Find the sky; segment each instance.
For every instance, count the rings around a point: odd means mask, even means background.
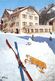
[[[21,6],[32,6],[36,8],[38,10],[39,10],[48,5],[48,4],[55,3],[55,0],[0,0],[0,17],[1,17],[5,9],[14,9]]]

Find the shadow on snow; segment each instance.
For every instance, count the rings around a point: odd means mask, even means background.
[[[47,42],[49,46],[52,50],[54,53],[55,55],[55,39],[53,38],[51,39],[46,37],[36,36],[33,38],[33,41],[38,42]],[[27,40],[28,40],[28,39],[33,37],[30,36],[21,36],[19,37]]]

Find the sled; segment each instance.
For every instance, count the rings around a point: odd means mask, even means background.
[[[47,68],[46,63],[40,60],[29,55],[26,55],[25,63],[27,63],[28,61],[28,63],[36,65],[36,67],[39,67],[40,68],[39,72],[44,73],[44,71],[43,70]]]

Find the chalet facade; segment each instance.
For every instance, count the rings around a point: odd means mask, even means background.
[[[31,28],[33,26],[37,27],[35,26],[38,25],[39,25],[39,15],[37,11],[32,7],[21,7],[19,8],[14,9],[16,10],[11,10],[5,9],[4,13],[2,17],[4,23],[3,26],[4,24],[4,29],[2,29],[6,32],[15,32],[19,33],[24,32],[29,32],[29,26]],[[31,31],[33,31],[32,28]]]
[[[52,26],[45,25],[47,26],[43,25],[39,25],[39,13],[38,12],[34,7],[30,6],[28,7],[20,7],[13,10],[7,9],[5,9],[5,10],[2,17],[3,23],[3,31],[5,32],[9,32],[13,33],[11,32],[18,33],[31,33],[44,32],[48,32],[52,31]]]

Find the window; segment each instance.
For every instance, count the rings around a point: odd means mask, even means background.
[[[38,32],[38,29],[35,29],[35,32]]]
[[[27,18],[27,15],[26,14],[22,14],[23,18]]]
[[[35,20],[37,20],[37,17],[35,15]]]
[[[43,32],[43,29],[40,29],[40,32]]]
[[[38,23],[35,23],[36,26]]]
[[[33,19],[33,16],[29,16],[29,19]]]
[[[11,17],[11,21],[16,19],[15,18],[15,17]]]
[[[34,32],[32,28],[31,30],[32,34]]]
[[[29,22],[29,26],[32,26],[34,24],[31,22]]]
[[[4,25],[4,28],[6,28],[8,24],[6,22]]]
[[[16,22],[16,26],[19,26],[19,22]]]
[[[26,26],[27,24],[27,22],[23,22],[23,26]]]
[[[23,28],[23,32],[26,33],[27,31],[27,30],[24,26]]]
[[[45,29],[45,32],[48,32],[48,29]]]
[[[13,27],[15,24],[15,22],[12,22],[10,25],[10,27]]]

